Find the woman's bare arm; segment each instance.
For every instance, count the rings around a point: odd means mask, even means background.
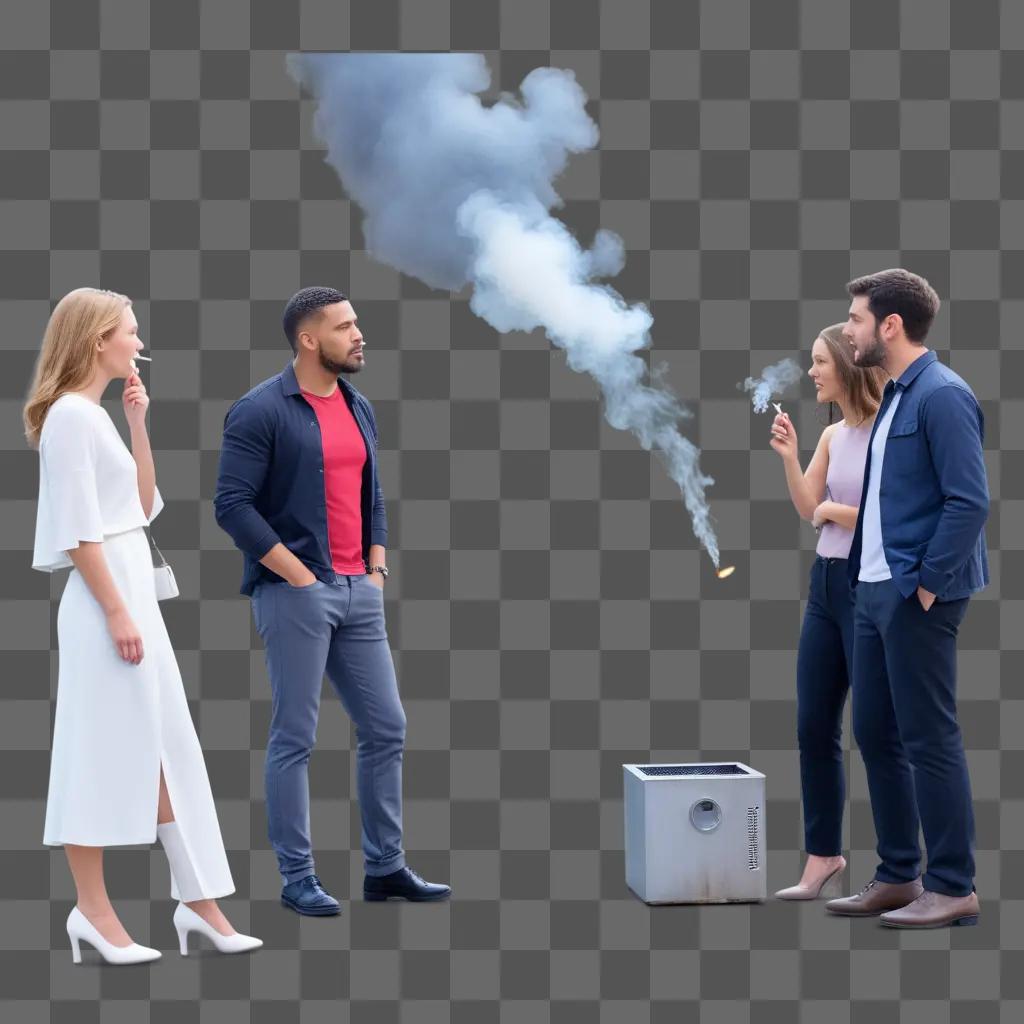
[[[855,529],[859,511],[858,507],[828,501],[824,503],[823,515],[825,519],[832,521],[851,531]]]
[[[155,499],[155,469],[149,436],[144,423],[131,429],[131,435],[132,453],[137,466],[137,476],[140,499],[145,516],[149,521]]]
[[[144,655],[142,638],[131,616],[123,597],[109,569],[101,542],[81,541],[77,547],[67,552],[74,565],[79,571],[89,589],[106,615],[108,630],[121,658],[134,664],[140,663]]]
[[[814,512],[824,497],[828,467],[829,445],[832,429],[831,425],[823,430],[814,453],[806,471],[802,471],[797,457],[784,459],[785,472],[787,485],[791,499],[799,515],[806,520],[812,520]]]
[[[124,600],[110,572],[103,550],[103,542],[81,541],[78,547],[68,550],[68,556],[79,571],[93,595],[104,611],[108,615],[126,607]]]

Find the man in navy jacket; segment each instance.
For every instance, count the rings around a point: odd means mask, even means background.
[[[848,562],[849,581],[855,595],[853,690],[853,729],[866,766],[880,861],[873,880],[857,895],[827,903],[829,911],[851,916],[880,915],[886,926],[916,928],[976,923],[980,906],[974,886],[974,822],[970,784],[956,712],[956,637],[971,595],[989,582],[984,526],[990,505],[983,451],[984,417],[971,388],[922,344],[941,303],[927,280],[900,268],[857,278],[846,286],[851,298],[846,332],[859,366],[882,366],[890,375],[869,441],[860,509]],[[920,878],[919,824],[923,830],[928,856],[926,873]]]
[[[402,837],[402,765],[406,724],[385,626],[383,588],[386,577],[386,513],[377,470],[377,428],[371,405],[342,375],[358,373],[364,365],[364,343],[351,302],[334,288],[311,287],[297,292],[285,307],[282,327],[295,357],[280,373],[253,388],[233,404],[226,415],[214,504],[216,520],[246,557],[241,592],[251,597],[255,624],[264,644],[273,701],[265,768],[268,832],[283,880],[282,903],[302,915],[337,915],[341,907],[316,876],[310,830],[308,764],[315,740],[323,676],[327,677],[355,723],[358,742],[356,764],[365,870],[364,899],[379,902],[393,897],[419,901],[445,899],[451,891],[447,885],[426,882],[406,865]]]

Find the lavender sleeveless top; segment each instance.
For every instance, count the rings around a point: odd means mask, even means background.
[[[825,497],[840,504],[859,507],[861,497],[868,444],[873,423],[869,422],[856,427],[849,427],[842,421],[832,433],[829,450],[829,462],[826,479],[828,490]],[[828,521],[822,526],[816,550],[822,557],[848,558],[854,531],[841,526],[833,521]]]

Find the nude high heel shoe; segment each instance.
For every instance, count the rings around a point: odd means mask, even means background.
[[[842,863],[834,870],[823,878],[816,886],[810,887],[799,884],[782,889],[775,893],[776,898],[784,900],[813,900],[819,898],[826,886],[831,885],[830,895],[835,889],[843,872],[847,865],[844,858]]]
[[[261,947],[263,943],[259,938],[238,933],[225,936],[219,932],[194,911],[183,903],[179,903],[172,919],[179,937],[180,952],[182,956],[188,955],[188,936],[190,932],[195,931],[211,940],[218,951],[224,953],[241,953]]]
[[[133,943],[126,947],[118,947],[107,941],[76,905],[69,914],[66,927],[71,944],[74,964],[81,964],[82,960],[80,942],[84,940],[95,948],[106,963],[117,965],[140,963],[158,959],[162,956],[161,951]]]

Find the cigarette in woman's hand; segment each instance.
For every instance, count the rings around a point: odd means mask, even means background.
[[[781,439],[789,433],[785,429],[781,434],[777,432],[773,425],[772,433],[776,438]],[[779,416],[785,417],[780,404],[776,402],[772,402],[773,407],[776,409]]]

